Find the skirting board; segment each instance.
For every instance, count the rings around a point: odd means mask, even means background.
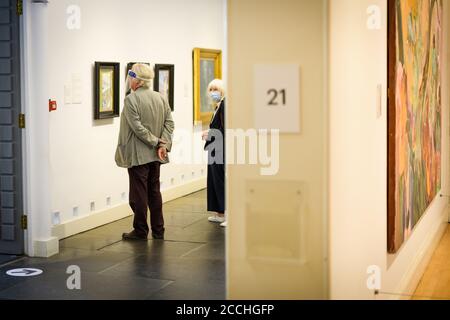
[[[435,228],[436,232],[435,233],[431,233],[427,240],[423,244],[421,249],[416,256],[409,269],[400,283],[396,292],[402,293],[402,295],[395,298],[402,300],[409,300],[414,294],[418,285],[430,262],[434,252],[438,246],[448,226],[445,220],[448,216],[450,207],[448,205],[442,214],[442,222],[438,222]]]
[[[133,214],[128,204],[123,204],[116,207],[103,211],[98,212],[55,226],[52,229],[52,236],[56,237],[60,240],[101,226],[127,217]],[[206,188],[206,178],[203,177],[175,187],[167,189],[162,191],[163,203],[168,202]]]
[[[33,257],[48,258],[58,253],[59,251],[59,242],[57,238],[53,237],[44,241],[42,240],[37,240],[33,242],[34,249],[34,253]]]

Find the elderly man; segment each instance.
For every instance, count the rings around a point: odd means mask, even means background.
[[[171,149],[174,126],[170,107],[166,99],[161,94],[150,89],[150,83],[154,76],[153,70],[146,64],[135,64],[128,74],[127,83],[131,88],[132,92],[126,97],[121,119],[119,138],[115,159],[118,166],[128,169],[130,189],[129,194],[129,203],[134,213],[133,231],[123,234],[123,240],[148,240],[149,227],[147,223],[147,208],[150,208],[150,216],[152,235],[153,239],[164,239],[164,222],[162,208],[162,199],[160,189],[160,165],[168,162],[167,154]]]

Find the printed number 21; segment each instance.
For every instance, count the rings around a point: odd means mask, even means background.
[[[282,105],[285,106],[286,104],[286,90],[284,89],[278,91],[275,89],[269,89],[267,93],[269,96],[270,97],[269,106],[277,106],[279,105],[278,96],[281,95],[282,95]]]

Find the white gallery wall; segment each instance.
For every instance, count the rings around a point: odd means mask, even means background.
[[[193,126],[192,49],[198,47],[226,50],[225,5],[223,0],[196,0],[192,1],[176,0],[58,0],[48,3],[49,28],[48,69],[46,74],[49,84],[49,99],[57,100],[58,110],[49,114],[50,120],[50,184],[52,225],[59,225],[126,204],[128,200],[128,176],[126,170],[116,167],[114,158],[119,130],[120,118],[98,121],[93,121],[94,85],[94,61],[121,62],[120,82],[121,86],[120,106],[122,110],[125,94],[125,73],[127,62],[144,62],[175,65],[174,119],[177,131],[181,129],[189,133],[187,138],[175,140],[171,159],[179,158],[193,150],[193,156],[200,158],[204,155],[200,135],[202,127]],[[170,164],[162,167],[162,190],[169,191],[186,185],[203,186],[206,174],[206,165]],[[81,104],[71,104],[69,92],[78,86],[81,90]],[[68,28],[78,25],[75,20],[79,13],[80,29]],[[197,191],[189,186],[183,189],[183,193]],[[226,52],[224,52],[223,68],[226,72]]]
[[[387,75],[387,0],[331,0],[329,10],[330,30],[330,201],[330,294],[332,299],[345,299],[400,298],[404,295],[412,294],[448,221],[448,199],[437,196],[420,222],[411,237],[395,255],[387,254],[387,101],[386,97]],[[447,69],[448,53],[448,3],[444,0],[446,31],[444,62],[443,95],[443,131],[442,135],[443,193],[448,195],[449,161],[449,109]],[[381,273],[381,295],[377,296],[367,287],[368,273],[378,269]],[[380,29],[368,29],[369,18],[381,18]],[[377,116],[378,95],[377,88],[380,84],[382,88],[381,105],[382,115]]]

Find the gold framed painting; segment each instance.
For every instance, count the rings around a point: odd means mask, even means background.
[[[194,99],[194,124],[200,123],[204,125],[209,124],[210,121],[214,112],[214,108],[208,96],[207,88],[210,82],[215,79],[222,79],[222,50],[194,48],[193,53],[193,77]]]

